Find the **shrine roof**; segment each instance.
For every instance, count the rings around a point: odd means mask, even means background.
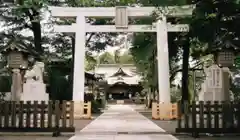
[[[110,87],[108,88],[121,87],[143,87],[139,84],[128,84],[124,82],[117,82],[108,86]]]
[[[111,76],[110,77],[124,76],[125,77],[133,77],[129,75],[125,72],[124,72],[122,68],[119,68],[118,71]]]

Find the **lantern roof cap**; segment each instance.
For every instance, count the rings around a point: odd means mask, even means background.
[[[38,53],[31,47],[19,42],[15,41],[9,41],[4,47],[0,48],[0,53],[8,53],[10,51],[17,51],[22,52],[33,55],[33,56],[37,56]]]
[[[239,48],[240,43],[238,46],[238,41],[232,40],[231,41],[229,40],[221,41],[223,40],[218,40],[213,44],[215,44],[212,49],[213,52],[223,51],[227,51],[227,50],[235,52],[234,51],[240,50],[240,46]]]
[[[214,64],[208,67],[206,68],[209,69],[219,69],[220,67],[216,64]]]

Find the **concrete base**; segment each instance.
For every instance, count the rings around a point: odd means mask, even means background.
[[[35,81],[31,81],[33,82],[28,82],[23,85],[23,93],[21,95],[21,100],[26,101],[48,101],[49,99],[49,94],[46,93],[46,85],[43,83]]]
[[[75,101],[74,104],[74,119],[81,119],[83,116],[84,115],[83,102],[77,101]]]

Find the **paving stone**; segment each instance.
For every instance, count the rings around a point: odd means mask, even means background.
[[[74,136],[69,139],[70,140],[131,140],[135,139],[142,140],[178,140],[174,136],[166,134],[159,134],[166,131],[164,131],[164,130],[142,115],[137,112],[129,105],[110,105],[106,111],[101,115],[84,128]]]

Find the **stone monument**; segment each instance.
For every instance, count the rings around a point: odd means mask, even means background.
[[[220,68],[217,64],[213,65],[208,68],[204,69],[204,71],[206,74],[206,78],[201,86],[202,89],[199,94],[199,100],[202,101],[226,101],[230,100],[230,94],[229,87],[230,85],[229,80],[230,72],[228,68],[226,67]]]
[[[42,62],[35,62],[35,63],[32,69],[31,70],[27,70],[25,76],[24,74],[24,78],[26,78],[26,83],[23,84],[23,92],[21,98],[21,100],[26,101],[47,101],[49,100],[49,96],[46,92],[46,86],[43,81],[44,63]]]

